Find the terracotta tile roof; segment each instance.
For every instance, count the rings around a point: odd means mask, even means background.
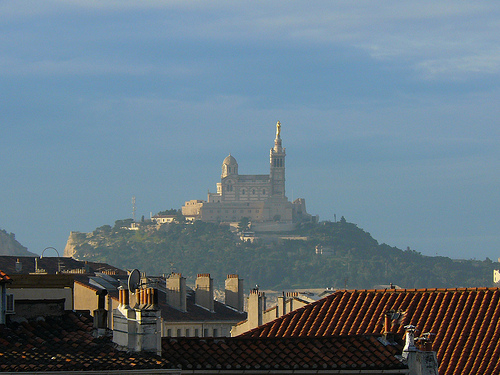
[[[308,371],[335,370],[348,370],[352,373],[361,370],[367,371],[394,370],[408,368],[395,356],[401,354],[402,345],[384,345],[378,340],[378,336],[370,335],[349,336],[272,338],[208,338],[204,339],[194,338],[162,338],[163,356],[168,359],[177,367],[187,370],[203,372],[221,370],[235,371],[239,370],[250,371],[260,370],[266,373],[279,370],[304,370]]]
[[[130,353],[119,351],[115,349],[110,337],[96,338],[92,335],[93,318],[87,313],[77,312],[65,312],[64,316],[54,317],[47,317],[33,321],[24,321],[20,323],[11,322],[6,325],[0,325],[0,372],[41,371],[113,370],[150,369],[167,368],[171,367],[169,362],[152,354],[142,353]]]
[[[113,371],[181,368],[185,371],[203,373],[209,370],[237,370],[268,373],[277,370],[309,370],[317,372],[332,370],[346,370],[350,373],[357,370],[373,371],[388,370],[398,372],[407,368],[397,357],[401,352],[401,344],[385,345],[374,335],[317,337],[267,338],[162,338],[162,358],[150,353],[134,353],[117,350],[109,335],[99,338],[94,337],[92,328],[93,318],[86,312],[66,311],[62,316],[41,318],[19,322],[10,322],[5,325],[0,325],[0,372],[34,372],[59,371],[64,374],[73,371]]]
[[[437,352],[440,375],[463,374],[500,374],[500,290],[496,288],[464,288],[460,289],[400,289],[339,291],[323,299],[305,306],[264,325],[256,328],[240,336],[257,338],[272,337],[325,337],[339,335],[351,335],[382,334],[384,329],[384,313],[389,310],[400,310],[404,312],[399,322],[393,320],[392,331],[403,335],[404,325],[411,324],[416,326],[420,334],[428,332],[435,334],[431,349]]]
[[[8,283],[12,282],[12,280],[6,273],[1,270],[0,271],[0,283]]]

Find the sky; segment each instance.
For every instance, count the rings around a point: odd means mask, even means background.
[[[39,255],[46,247],[54,247],[62,254],[70,231],[90,232],[96,228],[132,216],[132,196],[136,201],[136,220],[169,208],[180,208],[187,199],[206,199],[207,191],[215,192],[223,160],[230,152],[238,161],[240,174],[269,174],[269,150],[273,145],[276,121],[281,121],[283,145],[287,151],[286,178],[288,199],[305,198],[308,212],[328,221],[344,217],[370,233],[377,241],[404,249],[408,247],[425,255],[479,260],[500,258],[500,3],[491,1],[293,1],[251,1],[21,0],[0,2],[0,228],[15,234],[17,241]]]

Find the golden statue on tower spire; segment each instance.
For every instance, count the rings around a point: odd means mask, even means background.
[[[277,128],[276,131],[276,137],[279,138],[280,138],[281,129],[281,125],[280,121],[278,121],[276,127]]]

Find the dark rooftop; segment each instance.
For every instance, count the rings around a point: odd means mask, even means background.
[[[99,338],[94,337],[92,333],[93,319],[88,312],[66,312],[61,316],[40,318],[20,323],[12,322],[5,325],[0,325],[0,372],[40,371],[117,370],[171,368],[171,363],[157,356],[147,353],[129,353],[115,349],[110,336]]]

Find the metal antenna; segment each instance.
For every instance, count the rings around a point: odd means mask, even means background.
[[[135,223],[136,219],[135,221],[136,205],[136,198],[134,195],[132,198],[132,212],[133,220]]]

